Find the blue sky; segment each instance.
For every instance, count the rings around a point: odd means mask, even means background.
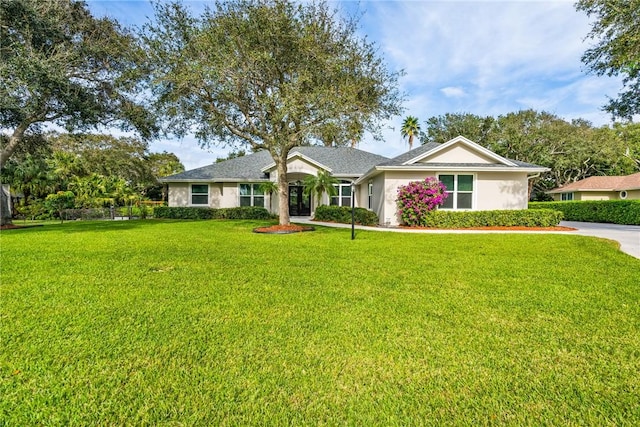
[[[404,70],[406,74],[400,80],[401,91],[406,92],[405,113],[386,123],[383,142],[375,141],[367,135],[360,145],[361,149],[391,157],[401,154],[409,147],[400,135],[400,124],[406,115],[417,116],[422,123],[431,117],[451,113],[469,113],[495,116],[530,108],[555,114],[565,119],[584,118],[599,126],[610,122],[610,116],[601,110],[608,97],[615,97],[621,87],[620,79],[594,76],[586,73],[580,59],[592,41],[585,39],[591,25],[584,14],[575,10],[573,1],[392,1],[329,2],[344,13],[361,12],[361,35],[376,43],[390,70]],[[89,7],[95,16],[110,16],[127,26],[143,24],[154,12],[148,0],[88,0]],[[181,140],[162,140],[151,143],[151,150],[175,152],[188,170],[209,164],[217,157],[226,155],[228,148],[212,146],[207,150],[202,150],[192,137]],[[205,1],[184,1],[195,11],[202,11]]]

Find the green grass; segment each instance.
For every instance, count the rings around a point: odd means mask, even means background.
[[[640,416],[640,261],[618,251],[612,242],[571,235],[402,234],[358,231],[356,240],[350,241],[350,231],[318,227],[315,232],[287,235],[261,235],[250,232],[259,222],[126,221],[66,223],[0,233],[0,425],[444,425],[639,425]]]

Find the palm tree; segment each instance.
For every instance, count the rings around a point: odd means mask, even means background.
[[[265,181],[267,182],[262,182],[259,186],[259,190],[263,192],[265,194],[269,194],[269,211],[272,212],[271,208],[272,204],[272,197],[273,193],[278,191],[278,186],[276,182],[270,181]]]
[[[319,203],[323,193],[327,193],[329,197],[336,196],[337,194],[337,190],[335,186],[340,182],[327,171],[320,171],[315,175],[308,175],[303,182],[304,189],[303,193],[306,198],[311,194],[315,194]]]
[[[420,127],[419,122],[417,117],[411,116],[407,116],[403,122],[401,129],[401,134],[403,138],[408,137],[409,150],[413,149],[412,148],[413,142],[414,137],[418,135],[420,131]]]

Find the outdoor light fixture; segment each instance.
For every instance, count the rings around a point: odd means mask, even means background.
[[[355,184],[352,180],[351,185],[351,240],[355,240]]]

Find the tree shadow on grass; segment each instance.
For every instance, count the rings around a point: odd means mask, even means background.
[[[3,229],[1,233],[6,236],[13,234],[21,234],[48,231],[56,231],[66,233],[77,233],[103,231],[108,231],[127,230],[141,228],[147,228],[169,223],[184,223],[184,220],[158,220],[148,219],[146,220],[94,220],[66,221],[62,223],[55,221],[48,222],[43,224],[25,224],[27,225],[16,224],[14,228]]]

